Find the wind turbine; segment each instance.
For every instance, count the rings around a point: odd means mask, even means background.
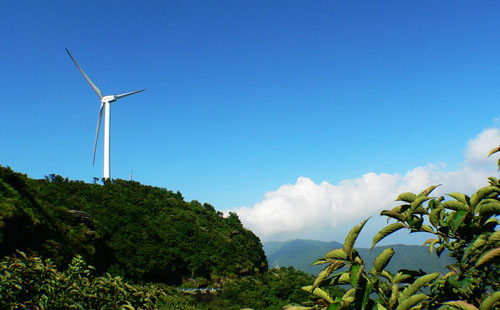
[[[120,94],[116,95],[112,95],[102,96],[102,94],[98,87],[95,85],[85,73],[73,57],[67,48],[66,49],[68,54],[74,63],[90,85],[97,94],[99,96],[101,104],[100,105],[98,121],[96,131],[93,158],[93,165],[95,165],[95,161],[97,145],[103,111],[104,111],[104,151],[103,174],[103,179],[110,179],[110,104],[122,98],[144,91],[145,89]]]

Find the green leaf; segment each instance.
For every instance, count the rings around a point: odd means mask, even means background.
[[[439,185],[434,185],[429,187],[418,195],[420,197],[424,196],[428,196],[433,190],[441,185],[442,184],[437,184]]]
[[[492,199],[485,199],[480,202],[476,207],[476,212],[477,212],[482,216],[489,216],[493,214],[497,214],[496,215],[500,214],[500,203],[498,200]]]
[[[495,185],[500,186],[499,180],[498,179],[493,177],[489,177],[488,179],[490,184],[493,185]]]
[[[330,251],[324,255],[324,258],[327,259],[334,259],[347,260],[347,254],[345,250],[341,248],[337,249],[335,249]]]
[[[480,306],[479,310],[487,310],[494,309],[493,307],[500,299],[500,291],[498,291],[492,294],[484,300],[482,302]]]
[[[394,284],[403,283],[408,280],[412,278],[412,276],[411,275],[400,272],[394,277],[393,282]]]
[[[428,213],[426,209],[422,206],[417,207],[414,211],[414,214],[418,214],[425,215],[423,214],[427,215]]]
[[[480,189],[475,193],[471,196],[470,202],[471,208],[475,208],[478,203],[486,197],[487,197],[493,193],[499,194],[500,192],[500,188],[499,188],[495,186],[487,186]]]
[[[478,310],[478,308],[464,301],[459,300],[455,301],[452,301],[443,303],[446,305],[448,305],[457,309],[466,310]]]
[[[331,263],[331,260],[329,260],[321,258],[322,259],[318,259],[313,262],[313,265],[319,265]]]
[[[436,253],[439,258],[442,253],[446,248],[444,244],[442,244],[436,249]]]
[[[368,220],[370,218],[366,218],[360,225],[357,225],[351,229],[351,230],[346,237],[343,246],[344,251],[347,253],[348,257],[352,260],[352,250],[355,242],[360,232]]]
[[[374,261],[373,268],[372,268],[376,273],[380,273],[387,265],[391,259],[395,252],[392,248],[386,248],[378,255]]]
[[[472,243],[465,249],[462,261],[463,262],[473,253],[477,250],[485,245],[487,241],[488,236],[483,234],[484,235],[479,235],[474,241],[473,243]]]
[[[348,290],[347,291],[342,297],[343,300],[353,296],[355,294],[356,290],[356,288],[352,288]]]
[[[377,310],[386,310],[388,309],[381,304],[377,303]]]
[[[333,285],[344,284],[349,284],[350,282],[350,273],[348,272],[344,272],[339,274],[338,274],[333,277],[332,280],[331,284]]]
[[[424,294],[417,294],[404,299],[399,305],[396,309],[397,310],[407,310],[424,300],[428,299],[428,296]]]
[[[443,203],[440,205],[443,207],[450,210],[459,211],[459,210],[468,211],[469,209],[467,205],[462,202],[454,200],[450,200]]]
[[[497,147],[496,147],[491,150],[490,151],[487,156],[488,157],[494,154],[495,153],[499,152],[500,150],[500,146],[499,146]]]
[[[294,305],[287,305],[282,308],[285,310],[310,310],[315,308],[312,307],[296,306]]]
[[[434,247],[437,242],[439,242],[439,239],[432,238],[427,240],[421,245],[425,246],[423,245],[429,244],[429,251],[431,255],[432,255]]]
[[[475,267],[477,267],[486,263],[488,263],[494,260],[498,257],[500,257],[500,247],[493,249],[483,254],[476,264]]]
[[[384,210],[379,214],[390,217],[399,221],[403,221],[405,220],[405,216],[402,214],[396,211],[392,210]]]
[[[420,206],[426,201],[432,198],[424,196],[420,196],[411,203],[410,212],[412,214],[414,213],[416,209]]]
[[[302,289],[308,292],[313,294],[318,297],[322,298],[328,302],[329,303],[333,303],[334,301],[332,297],[326,292],[323,290],[319,288],[314,288],[313,290],[313,286],[304,286],[306,287],[302,287]]]
[[[433,233],[434,233],[434,231],[430,226],[426,225],[422,225],[421,230],[426,232]]]
[[[409,192],[407,192],[399,195],[396,199],[396,201],[401,201],[409,203],[411,203],[418,197],[414,194]]]
[[[484,223],[484,227],[488,230],[495,230],[495,227],[500,224],[500,221],[495,217],[489,219]]]
[[[314,282],[313,287],[314,288],[318,287],[321,283],[329,277],[335,267],[335,264],[331,264],[326,267],[319,273]]]
[[[354,263],[351,265],[350,272],[350,282],[352,287],[356,287],[358,281],[359,275],[362,270],[361,269],[361,265],[358,263]]]
[[[455,212],[450,222],[450,226],[451,226],[453,232],[457,232],[457,231],[461,224],[464,220],[466,218],[467,212],[463,210],[461,210]]]
[[[408,298],[414,294],[423,287],[427,285],[439,277],[439,273],[432,273],[420,277],[413,282],[414,283],[405,288],[398,299],[401,301],[407,298]]]
[[[500,231],[495,231],[494,233],[490,235],[487,241],[487,245],[492,245],[498,243],[496,242],[500,242]]]
[[[469,200],[470,200],[468,196],[462,193],[456,192],[448,194],[447,195],[462,203],[466,205],[469,205]]]
[[[445,209],[441,206],[436,208],[431,211],[429,216],[429,220],[434,227],[438,227],[439,225],[440,215],[442,211]]]
[[[389,235],[402,228],[406,227],[406,225],[402,223],[393,223],[380,230],[374,237],[372,243],[371,249],[379,242],[383,239]]]

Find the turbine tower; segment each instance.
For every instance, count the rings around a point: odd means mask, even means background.
[[[122,98],[144,91],[145,89],[120,94],[116,95],[112,95],[102,96],[102,94],[98,87],[95,85],[85,73],[73,57],[67,48],[66,49],[68,54],[74,63],[90,85],[97,94],[99,96],[101,104],[100,105],[98,121],[96,131],[93,158],[93,165],[95,165],[95,159],[98,139],[103,111],[104,111],[104,151],[103,174],[103,179],[110,179],[110,104]]]

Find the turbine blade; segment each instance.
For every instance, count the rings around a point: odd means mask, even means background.
[[[116,99],[120,99],[124,97],[132,95],[138,93],[145,91],[145,89],[140,90],[131,92],[123,93],[124,94],[115,95],[116,97]]]
[[[98,137],[100,129],[101,121],[103,112],[104,104],[105,103],[101,103],[98,120],[96,131],[95,141],[93,157],[93,166],[95,165],[96,149],[97,149]]]
[[[90,79],[85,73],[73,57],[67,48],[66,49],[67,53],[68,53],[72,60],[88,82],[100,98],[102,98],[103,97],[100,90],[97,87]]]

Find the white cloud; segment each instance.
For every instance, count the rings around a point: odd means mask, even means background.
[[[295,184],[286,184],[273,191],[266,193],[264,200],[251,207],[241,207],[234,210],[238,214],[244,225],[253,231],[265,241],[274,239],[305,238],[311,238],[314,232],[330,230],[348,225],[352,226],[368,216],[376,216],[382,210],[394,206],[394,199],[402,192],[419,192],[431,185],[442,184],[434,193],[440,195],[451,192],[461,192],[470,193],[478,188],[487,184],[487,176],[496,175],[496,161],[498,157],[486,158],[488,151],[499,144],[500,129],[486,129],[467,143],[464,162],[454,171],[447,171],[445,163],[431,164],[408,171],[405,175],[369,172],[358,178],[344,180],[335,185],[325,182],[317,184],[307,177],[299,177]]]

